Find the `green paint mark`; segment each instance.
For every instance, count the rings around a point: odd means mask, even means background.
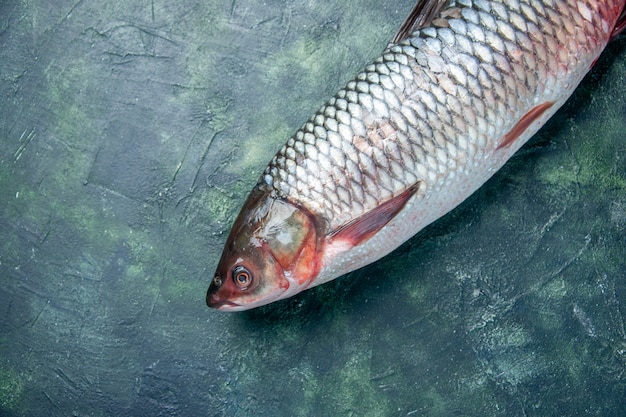
[[[21,400],[24,387],[23,381],[18,374],[9,369],[4,368],[0,368],[0,408],[13,411],[17,411]]]

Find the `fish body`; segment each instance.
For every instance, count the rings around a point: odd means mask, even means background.
[[[385,51],[325,104],[282,147],[263,172],[234,223],[207,295],[207,305],[226,311],[245,310],[288,297],[338,277],[383,257],[430,223],[450,211],[488,180],[566,101],[613,36],[624,27],[624,0],[420,0]]]

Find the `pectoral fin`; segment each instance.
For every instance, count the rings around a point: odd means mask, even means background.
[[[354,246],[370,238],[380,230],[401,211],[407,202],[415,193],[419,187],[419,181],[401,194],[383,203],[377,207],[340,227],[334,230],[329,234],[329,238],[333,241],[342,241]]]

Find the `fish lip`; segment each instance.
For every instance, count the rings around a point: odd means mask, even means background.
[[[217,309],[218,310],[226,310],[241,307],[239,304],[232,302],[228,300],[223,300],[219,299],[216,295],[211,293],[210,288],[207,293],[206,300],[208,307]]]

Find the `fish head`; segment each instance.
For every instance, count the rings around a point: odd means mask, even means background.
[[[207,305],[224,311],[239,311],[253,308],[291,296],[307,288],[319,272],[321,235],[315,217],[307,210],[283,199],[272,196],[270,191],[266,191],[256,187],[246,201],[232,228],[206,297]]]

